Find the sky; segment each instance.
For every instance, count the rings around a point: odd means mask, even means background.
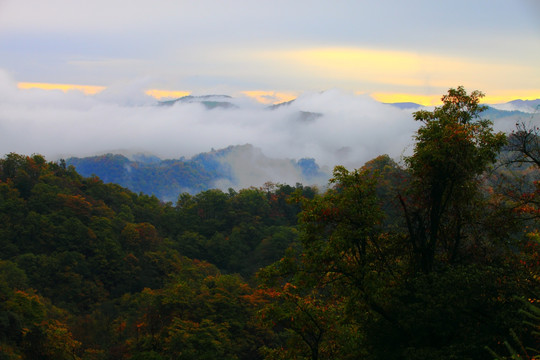
[[[7,72],[22,87],[60,88],[57,84],[78,86],[79,90],[94,93],[108,87],[138,82],[144,91],[157,97],[207,93],[246,94],[267,102],[277,102],[293,98],[305,92],[321,91],[336,88],[360,94],[367,94],[381,101],[413,101],[427,105],[435,104],[449,87],[463,86],[484,91],[488,102],[505,102],[516,98],[529,99],[540,98],[540,0],[457,0],[449,2],[426,0],[366,0],[306,1],[200,0],[196,1],[148,0],[0,0],[0,69]]]
[[[187,157],[232,145],[251,144],[269,158],[313,158],[326,169],[339,164],[354,168],[379,155],[388,154],[397,160],[410,151],[416,124],[410,110],[401,110],[381,103],[411,101],[428,106],[436,105],[449,88],[463,85],[468,91],[481,90],[486,94],[485,103],[503,103],[513,99],[540,99],[540,0],[456,0],[449,3],[429,0],[390,1],[386,0],[285,1],[201,0],[193,1],[91,0],[0,0],[0,153],[43,154],[49,160],[114,152],[146,152],[165,158]],[[170,107],[158,106],[158,100],[190,95],[219,94],[233,95],[234,108],[209,110],[198,104],[177,104]],[[291,105],[269,111],[268,105],[295,99]],[[300,115],[308,112],[321,114],[307,119]],[[255,165],[246,163],[246,175]],[[497,125],[507,131],[509,122]]]

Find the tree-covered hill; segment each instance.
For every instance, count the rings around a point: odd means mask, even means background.
[[[84,176],[96,175],[105,182],[116,183],[128,188],[135,192],[142,192],[149,195],[154,195],[163,200],[174,201],[180,193],[187,192],[193,194],[206,190],[218,187],[226,190],[230,187],[237,189],[246,182],[253,181],[247,187],[270,181],[274,178],[293,179],[293,183],[324,184],[330,176],[320,169],[314,159],[301,159],[297,161],[288,159],[269,159],[257,149],[250,145],[246,144],[226,148],[196,155],[189,159],[184,158],[176,159],[162,160],[154,156],[148,156],[137,154],[127,157],[123,155],[113,154],[81,158],[68,158],[65,164],[74,166],[78,172]]]
[[[185,309],[180,305],[168,305],[170,327],[180,312],[186,312],[185,325],[204,332],[216,332],[230,340],[236,355],[245,351],[244,358],[250,358],[252,344],[237,345],[237,341],[254,336],[249,325],[243,323],[232,329],[233,320],[224,320],[221,311],[205,309],[212,295],[226,307],[241,297],[251,295],[254,290],[239,277],[220,275],[239,273],[248,279],[260,268],[278,260],[297,237],[296,218],[299,206],[286,201],[295,192],[312,198],[314,189],[300,186],[270,185],[265,189],[248,189],[226,193],[219,190],[202,191],[196,195],[183,194],[175,205],[162,202],[152,195],[136,194],[116,184],[107,184],[97,177],[85,178],[64,163],[47,162],[41,155],[25,156],[11,153],[0,161],[0,298],[0,348],[3,353],[26,358],[68,358],[74,350],[82,357],[93,358],[89,354],[96,351],[106,358],[124,357],[136,350],[128,344],[138,325],[132,322],[122,332],[116,328],[120,318],[128,323],[149,315],[139,303],[167,296],[166,291],[177,292],[179,284],[187,282],[186,302],[196,302]],[[220,285],[231,291],[230,299],[221,299]],[[207,293],[209,284],[217,285],[214,295]],[[251,310],[235,304],[247,317]],[[242,321],[239,313],[230,313],[235,321]],[[170,345],[167,351],[175,353],[178,345]],[[122,309],[119,304],[134,310]]]

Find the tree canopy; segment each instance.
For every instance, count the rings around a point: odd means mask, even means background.
[[[481,93],[458,87],[442,97],[442,106],[412,114],[422,124],[414,136],[414,151],[399,164],[384,154],[351,171],[339,165],[324,192],[308,186],[267,183],[264,187],[224,191],[211,189],[194,194],[182,193],[173,204],[92,177],[84,177],[63,161],[48,163],[42,155],[7,154],[0,162],[0,359],[218,359],[478,359],[533,358],[538,355],[538,309],[540,281],[539,190],[538,142],[535,128],[520,126],[509,136],[494,131],[491,123],[482,117]]]

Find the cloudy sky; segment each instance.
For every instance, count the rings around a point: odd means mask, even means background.
[[[309,92],[336,88],[356,93],[367,94],[381,101],[414,101],[432,105],[449,87],[463,85],[469,89],[480,89],[487,94],[486,102],[501,102],[519,98],[540,98],[540,2],[536,0],[456,0],[452,1],[412,0],[407,1],[387,0],[286,1],[222,0],[173,1],[169,0],[0,0],[0,68],[21,87],[71,85],[95,87],[79,88],[93,93],[107,87],[138,83],[141,89],[157,96],[176,90],[171,95],[210,93],[244,94],[275,102]]]

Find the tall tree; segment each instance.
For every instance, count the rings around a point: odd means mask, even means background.
[[[474,202],[479,193],[480,178],[495,161],[498,153],[507,140],[504,133],[494,133],[491,121],[481,118],[479,114],[487,108],[478,104],[484,95],[477,90],[469,94],[461,86],[456,89],[451,89],[442,97],[443,105],[431,111],[423,110],[414,113],[414,119],[423,123],[415,135],[416,141],[413,154],[405,159],[413,179],[413,185],[408,197],[402,194],[400,200],[405,214],[409,235],[410,243],[417,257],[418,267],[426,274],[433,270],[436,253],[441,253],[445,261],[453,262],[457,260],[462,242],[467,236],[468,220],[472,218],[477,206]]]
[[[394,255],[398,244],[382,228],[383,213],[380,208],[376,193],[377,177],[369,167],[350,172],[340,165],[334,169],[334,176],[330,181],[332,185],[326,192],[311,199],[302,199],[304,209],[300,215],[301,242],[300,253],[296,254],[292,249],[286,257],[259,273],[259,279],[266,285],[272,286],[271,295],[275,300],[266,309],[266,314],[278,333],[280,328],[284,329],[282,336],[286,340],[273,348],[267,358],[307,358],[311,359],[356,358],[364,351],[356,345],[361,336],[350,334],[351,329],[358,330],[360,318],[366,315],[384,319],[396,327],[401,328],[395,316],[388,308],[393,299],[388,295],[394,290],[388,283],[398,283],[403,266]]]

